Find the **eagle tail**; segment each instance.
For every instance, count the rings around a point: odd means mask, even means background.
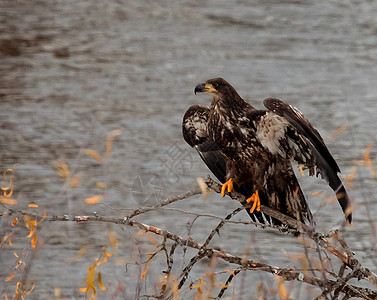
[[[313,216],[306,201],[305,197],[294,174],[289,178],[290,180],[283,185],[270,182],[265,190],[259,190],[259,195],[261,204],[272,208],[284,214],[300,221],[306,224],[314,224]],[[279,225],[283,225],[280,221],[272,217],[266,215],[259,211],[254,211],[251,215],[248,209],[248,213],[252,219],[264,224]]]

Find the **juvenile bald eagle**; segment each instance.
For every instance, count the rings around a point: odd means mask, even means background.
[[[321,175],[334,191],[348,221],[352,220],[350,201],[346,191],[338,175],[340,170],[336,162],[330,153],[319,133],[301,113],[295,108],[278,99],[268,98],[263,101],[267,110],[258,110],[243,100],[232,86],[222,78],[213,78],[196,86],[194,92],[204,92],[212,94],[212,101],[210,106],[198,105],[191,106],[184,115],[183,122],[183,137],[190,146],[195,147],[201,157],[212,172],[223,183],[221,193],[224,197],[226,189],[229,193],[234,189],[248,197],[247,202],[253,202],[253,206],[248,212],[251,217],[263,223],[267,222],[275,224],[281,223],[274,219],[267,219],[260,211],[260,204],[276,209],[282,213],[304,222],[313,222],[311,213],[293,170],[291,162],[295,161],[309,171],[309,175]]]

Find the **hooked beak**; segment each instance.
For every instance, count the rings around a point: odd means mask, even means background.
[[[195,94],[200,92],[214,92],[217,90],[210,84],[204,83],[200,83],[195,87],[194,92]]]

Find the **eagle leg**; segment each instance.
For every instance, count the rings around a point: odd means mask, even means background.
[[[228,181],[223,184],[222,183],[221,194],[223,196],[225,196],[225,191],[227,190],[228,194],[229,193],[233,191],[233,180],[231,177]]]
[[[258,190],[256,190],[256,192],[250,197],[245,201],[248,203],[250,203],[252,200],[253,204],[252,207],[250,209],[250,213],[253,213],[256,209],[256,211],[260,211],[260,200]]]

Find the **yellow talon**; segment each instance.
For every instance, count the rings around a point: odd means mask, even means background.
[[[229,193],[233,191],[233,180],[231,177],[226,183],[222,184],[221,193],[222,196],[225,196],[225,190],[227,189],[228,194]]]
[[[250,209],[250,213],[253,213],[256,209],[256,211],[260,211],[260,200],[258,190],[256,190],[256,192],[250,197],[246,200],[247,203],[251,203],[249,202],[253,201],[253,205]]]

